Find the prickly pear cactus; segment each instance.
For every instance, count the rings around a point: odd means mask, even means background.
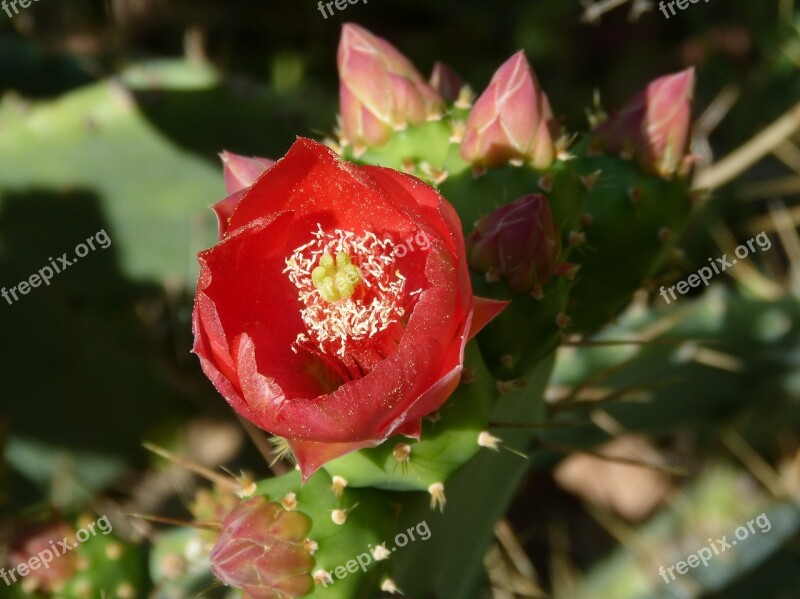
[[[450,68],[438,63],[428,83],[397,49],[359,26],[344,26],[338,56],[341,114],[339,125],[325,143],[348,162],[393,168],[424,180],[452,204],[459,216],[474,295],[505,302],[505,308],[465,349],[460,381],[441,408],[424,415],[421,431],[388,437],[378,446],[350,452],[328,461],[302,485],[298,471],[264,480],[221,513],[205,511],[212,530],[205,533],[204,551],[218,580],[250,597],[372,597],[379,589],[392,593],[408,589],[412,596],[470,597],[494,521],[501,516],[537,445],[535,429],[515,426],[547,419],[543,395],[553,367],[555,351],[565,334],[594,329],[614,317],[637,289],[658,271],[679,236],[691,206],[686,155],[693,73],[683,73],[658,80],[620,112],[581,135],[563,130],[537,78],[521,51],[504,63],[478,97]],[[234,224],[236,205],[274,161],[223,154],[229,198],[215,206],[222,236]],[[202,533],[164,535],[156,579],[162,578],[168,547],[179,547]],[[390,541],[417,530],[423,521],[432,540],[405,550]],[[313,272],[313,280],[339,277],[331,256]],[[408,240],[403,254],[428,250],[424,236]],[[346,289],[328,299],[348,301],[361,278],[359,271]],[[287,451],[295,441],[275,439]],[[431,570],[444,552],[448,563]],[[345,254],[342,264],[357,271]]]

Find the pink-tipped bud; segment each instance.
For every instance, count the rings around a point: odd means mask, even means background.
[[[385,40],[356,25],[347,23],[343,27],[337,58],[340,83],[340,107],[344,138],[353,146],[379,146],[388,141],[393,131],[409,124],[417,124],[440,112],[443,100],[428,86],[409,60]]]
[[[516,293],[538,293],[550,280],[556,271],[561,251],[560,235],[547,199],[543,195],[534,194],[523,197],[494,211],[480,220],[472,234],[466,240],[469,264],[475,271],[495,275],[505,279],[510,290]]]
[[[231,217],[245,193],[261,174],[270,168],[276,162],[270,159],[257,157],[251,158],[223,151],[220,155],[224,169],[224,178],[226,189],[229,195],[212,206],[218,220],[218,236],[221,240],[226,232]]]
[[[430,87],[434,90],[444,99],[449,102],[454,102],[459,99],[461,91],[466,85],[465,81],[448,65],[438,60],[434,65],[429,81]]]
[[[694,92],[695,76],[694,69],[690,68],[681,72],[661,77],[653,81],[641,92],[631,100],[616,114],[595,128],[595,146],[609,153],[620,153],[633,157],[647,171],[669,177],[682,170],[686,166],[691,124],[691,106]]]
[[[251,158],[235,154],[224,150],[220,155],[224,168],[224,178],[226,189],[228,194],[233,194],[251,186],[259,176],[273,165],[275,161],[267,158],[255,157]]]
[[[487,88],[476,101],[468,118],[461,148],[461,157],[467,162],[484,166],[498,166],[515,159],[530,161],[535,168],[545,169],[552,165],[556,157],[555,141],[558,136],[558,124],[554,118],[550,105],[522,51],[507,60],[494,74]]]
[[[65,585],[77,573],[77,554],[64,552],[60,554],[54,548],[55,544],[67,538],[70,544],[74,544],[74,531],[67,523],[61,522],[24,532],[11,542],[9,560],[11,564],[22,564],[27,562],[33,557],[37,557],[42,564],[46,563],[46,567],[35,570],[31,569],[25,580],[28,587],[28,593],[47,594],[54,593]]]
[[[242,503],[230,513],[223,523],[221,534],[211,554],[211,568],[216,577],[228,586],[242,590],[246,596],[252,599],[272,599],[276,597],[301,597],[315,588],[311,572],[315,562],[304,542],[311,527],[310,518],[298,511],[287,511],[279,504],[267,501],[264,497],[256,497]]]

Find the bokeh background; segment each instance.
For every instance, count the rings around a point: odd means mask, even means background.
[[[103,228],[113,244],[88,256],[12,305],[0,302],[0,547],[28,522],[53,512],[144,513],[179,516],[199,480],[146,452],[142,441],[157,442],[208,466],[268,475],[264,454],[202,374],[191,350],[190,314],[197,271],[196,253],[214,242],[215,220],[208,206],[224,195],[218,151],[279,158],[298,135],[322,138],[333,130],[337,111],[336,47],[342,22],[353,21],[390,40],[427,74],[437,59],[447,62],[480,92],[497,66],[514,51],[523,48],[567,129],[582,129],[596,93],[607,108],[618,106],[655,76],[694,65],[697,71],[695,151],[703,168],[743,146],[800,101],[800,11],[793,0],[717,0],[693,5],[668,21],[656,9],[631,16],[631,2],[598,15],[577,0],[370,0],[323,18],[312,1],[130,0],[40,0],[11,19],[0,11],[0,285],[11,287]],[[800,309],[800,244],[795,231],[800,214],[800,136],[789,133],[769,152],[702,201],[684,240],[677,272],[691,273],[731,242],[767,230],[775,245],[736,278],[718,277],[710,289],[671,308],[640,298],[635,309],[605,333],[612,339],[670,318],[682,337],[709,340],[703,347],[686,343],[630,348],[567,347],[554,385],[605,386],[645,393],[649,425],[627,391],[606,400],[627,405],[610,413],[638,433],[610,432],[614,423],[564,432],[556,450],[615,439],[603,452],[643,461],[654,453],[662,467],[641,468],[568,451],[568,460],[535,459],[486,559],[481,597],[706,597],[791,599],[800,595],[800,445]],[[641,571],[676,561],[761,512],[770,512],[773,530],[748,540],[746,549],[721,557],[690,582],[643,588]],[[141,524],[121,531],[139,540],[144,558],[159,526]],[[139,596],[169,596],[143,572]],[[643,558],[644,546],[659,552],[661,563]]]

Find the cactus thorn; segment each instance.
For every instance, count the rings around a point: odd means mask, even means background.
[[[575,231],[571,231],[568,236],[568,242],[571,247],[577,247],[582,245],[586,243],[586,234],[583,232]]]
[[[426,117],[426,121],[429,122],[436,122],[442,120],[444,114],[440,111],[434,111],[429,113]]]
[[[465,85],[460,89],[458,97],[453,105],[457,108],[467,110],[471,108],[475,97],[473,90],[467,85]]]
[[[434,424],[438,423],[441,419],[441,415],[439,411],[437,410],[423,417],[423,419],[433,424]]]
[[[582,215],[580,220],[581,224],[582,227],[586,228],[590,227],[593,223],[594,222],[594,218],[591,214],[587,212]]]
[[[515,379],[513,380],[497,381],[496,386],[498,392],[502,394],[510,392],[516,389],[524,388],[526,385],[524,379]]]
[[[385,546],[385,542],[373,548],[372,553],[373,557],[376,561],[380,561],[388,559],[391,555],[391,551],[389,551]]]
[[[348,485],[348,481],[343,477],[336,475],[332,479],[331,487],[333,490],[337,499],[341,499],[345,489]]]
[[[541,285],[537,283],[531,288],[530,294],[534,299],[538,300],[542,300],[544,297],[544,291]]]
[[[557,315],[555,321],[558,327],[563,330],[570,326],[571,318],[567,315],[562,312]]]
[[[86,556],[80,555],[76,561],[76,569],[79,571],[85,571],[89,569],[92,565],[89,559]]]
[[[500,357],[500,362],[503,367],[507,369],[511,369],[513,366],[513,357],[509,354],[505,354]]]
[[[195,463],[164,448],[148,442],[144,442],[143,445],[147,450],[182,467],[203,477],[219,486],[237,493],[241,492],[241,486],[238,482],[220,474],[200,464]]]
[[[382,582],[380,587],[381,591],[389,593],[393,595],[396,594],[403,594],[397,587],[395,582],[390,578],[385,578]]]
[[[288,492],[283,498],[281,502],[283,508],[287,511],[292,511],[296,509],[297,505],[297,500],[295,492]]]
[[[498,269],[494,267],[488,270],[485,274],[485,278],[487,282],[491,283],[499,281],[500,277]]]
[[[602,171],[598,169],[597,171],[581,177],[581,181],[583,185],[587,191],[591,191],[600,179],[602,175]]]
[[[107,558],[111,561],[118,561],[121,557],[123,553],[123,546],[119,543],[114,542],[107,545],[105,549],[105,553]]]
[[[304,547],[309,554],[313,556],[317,552],[319,548],[319,544],[315,541],[311,539],[306,538],[303,542]]]
[[[437,185],[439,185],[447,179],[449,173],[445,170],[432,167],[428,162],[421,162],[419,166],[422,173]]]
[[[257,490],[257,482],[251,477],[243,472],[239,475],[235,477],[240,486],[240,491],[236,494],[241,498],[248,498],[253,496]]]
[[[661,227],[658,232],[658,237],[661,243],[667,243],[671,240],[673,233],[668,227]]]
[[[333,584],[333,578],[330,572],[328,572],[322,569],[319,569],[313,572],[312,576],[316,584],[326,586],[329,584]]]
[[[475,369],[468,367],[464,367],[461,373],[460,384],[471,384],[475,379]]]
[[[479,434],[478,439],[478,445],[489,449],[495,451],[499,451],[499,444],[502,440],[499,438],[492,435],[487,431],[484,431]]]
[[[474,165],[472,168],[472,173],[473,179],[478,179],[487,173],[487,167],[480,165]]]
[[[555,141],[556,157],[557,159],[565,162],[568,161],[573,160],[577,157],[569,151],[569,147],[573,145],[579,134],[563,134]]]
[[[453,144],[459,144],[463,141],[463,137],[465,132],[466,123],[460,120],[452,122],[451,136],[449,142]]]
[[[393,456],[397,463],[401,466],[401,471],[405,474],[410,460],[411,446],[406,443],[397,443],[393,449]]]
[[[272,466],[279,461],[283,460],[283,459],[292,457],[291,450],[287,440],[285,438],[277,436],[271,436],[269,442],[272,446],[272,452],[274,457],[269,466]]]
[[[573,281],[580,269],[580,265],[572,263],[566,262],[558,266],[555,274],[558,276],[565,276],[569,281]]]
[[[443,513],[446,500],[445,492],[443,483],[437,482],[432,484],[428,487],[428,491],[431,497],[430,506],[431,510],[439,509]]]
[[[548,173],[538,178],[538,185],[541,190],[545,192],[551,192],[553,185],[553,177],[552,173]]]
[[[21,585],[23,592],[27,595],[34,595],[40,584],[38,581],[28,578],[30,579],[23,579]]]
[[[639,186],[633,186],[628,189],[627,195],[629,199],[634,206],[638,205],[643,197],[644,193],[643,189]]]
[[[93,589],[89,581],[85,580],[79,580],[75,585],[75,594],[79,597],[91,597]]]
[[[221,528],[221,522],[199,521],[185,521],[172,518],[134,513],[127,513],[126,511],[125,515],[132,518],[136,518],[149,521],[176,526],[195,528],[203,530],[219,531]]]
[[[632,161],[636,150],[634,144],[628,143],[626,147],[622,149],[619,155],[622,160],[628,161]]]
[[[334,139],[330,137],[325,137],[322,142],[325,145],[331,149],[331,150],[340,155],[342,154],[344,148],[341,142]]]
[[[172,579],[177,578],[187,572],[187,563],[183,556],[178,553],[169,553],[164,555],[158,566],[165,578]]]
[[[359,504],[356,504],[351,507],[347,509],[342,509],[338,508],[332,511],[331,518],[334,523],[338,525],[344,525],[348,518],[349,512],[356,508]]]

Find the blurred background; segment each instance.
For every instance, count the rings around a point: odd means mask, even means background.
[[[626,389],[604,400],[627,404],[609,412],[586,409],[585,418],[616,439],[602,449],[606,460],[583,450],[562,461],[534,461],[486,559],[483,597],[708,597],[790,599],[800,597],[800,308],[800,240],[795,233],[800,215],[800,140],[796,105],[800,98],[800,11],[793,0],[717,0],[694,4],[668,20],[647,2],[555,0],[372,0],[323,17],[313,1],[127,0],[39,0],[12,18],[0,11],[0,286],[11,287],[104,228],[112,241],[11,305],[0,299],[0,561],[4,563],[16,534],[51,516],[84,513],[182,515],[200,480],[144,450],[143,441],[156,442],[209,467],[269,474],[265,453],[202,374],[191,351],[191,309],[197,273],[196,253],[214,243],[216,224],[208,206],[225,195],[218,151],[279,158],[298,135],[322,138],[333,130],[337,112],[336,46],[342,22],[353,21],[390,40],[427,75],[436,60],[447,62],[479,92],[499,63],[523,48],[567,129],[582,129],[597,93],[606,108],[617,107],[657,75],[697,66],[695,151],[702,168],[745,146],[783,115],[794,115],[793,127],[724,180],[715,193],[702,201],[685,238],[675,272],[688,273],[763,230],[775,245],[730,278],[718,277],[710,289],[670,307],[643,297],[601,336],[641,335],[664,323],[681,338],[711,339],[712,350],[685,343],[623,347],[566,347],[552,387]],[[694,578],[656,588],[643,587],[641,571],[667,567],[762,512],[770,515],[772,531],[748,538],[747,549],[719,557]],[[119,520],[118,533],[137,547],[136,597],[182,597],[152,560],[150,545],[160,526]],[[658,422],[634,427],[640,408],[630,390],[645,394]],[[560,439],[568,448],[588,444],[585,429],[575,428]],[[625,465],[624,460],[649,456],[652,467]],[[610,432],[623,416],[627,430]]]

